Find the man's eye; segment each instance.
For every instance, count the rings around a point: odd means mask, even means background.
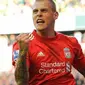
[[[33,10],[33,13],[37,13],[39,11],[37,10]]]
[[[44,12],[47,12],[47,9],[43,9],[40,11]]]

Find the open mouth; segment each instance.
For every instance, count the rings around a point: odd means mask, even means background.
[[[41,19],[38,19],[37,22],[38,24],[42,24],[46,22],[45,21]]]

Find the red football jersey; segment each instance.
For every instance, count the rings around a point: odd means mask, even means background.
[[[71,73],[72,66],[74,66],[77,70],[85,68],[85,58],[82,52],[82,50],[79,44],[76,39],[77,38],[71,37],[70,37],[61,33],[56,33],[56,36],[52,38],[50,38],[42,37],[37,34],[35,30],[33,31],[34,39],[30,41],[29,48],[29,60],[27,57],[27,64],[29,63],[29,65],[26,65],[29,67],[29,76],[30,74],[29,81],[29,85],[76,85],[75,80],[72,74]],[[13,64],[14,62],[18,56],[16,58],[16,52],[14,51],[19,50],[15,48],[19,48],[16,42],[13,47]]]

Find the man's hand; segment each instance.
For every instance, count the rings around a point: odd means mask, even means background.
[[[33,39],[35,37],[33,35],[29,33],[27,34],[28,33],[24,33],[19,35],[16,37],[16,39],[18,42],[20,49],[21,52],[20,55],[23,55],[28,51],[29,41]]]
[[[18,41],[22,41],[26,43],[30,40],[32,40],[34,38],[33,34],[29,33],[24,33],[19,35],[16,37],[17,42]]]

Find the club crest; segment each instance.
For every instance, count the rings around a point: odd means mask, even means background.
[[[71,58],[71,54],[70,49],[66,47],[65,49],[64,47],[64,53],[66,58]]]

